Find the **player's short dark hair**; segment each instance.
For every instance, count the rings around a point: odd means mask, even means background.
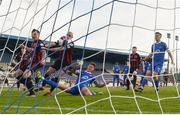
[[[94,65],[92,66],[96,67],[96,63],[94,62],[90,62],[89,65]]]
[[[155,32],[155,34],[158,34],[162,36],[163,35],[159,32]]]
[[[39,30],[35,29],[34,30],[33,28],[32,33],[37,32],[39,34],[40,34]]]
[[[134,49],[136,48],[137,50],[137,47],[135,46],[131,47]]]

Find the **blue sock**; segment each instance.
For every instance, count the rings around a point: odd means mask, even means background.
[[[141,88],[145,88],[144,87],[147,83],[147,79],[144,78],[142,81]]]
[[[115,80],[116,80],[115,76],[113,76],[113,86],[115,86]]]
[[[155,85],[158,90],[159,87],[159,80],[155,80]]]
[[[140,82],[141,85],[143,80],[143,79],[141,79]]]
[[[49,85],[53,87],[58,87],[59,85],[59,84],[51,80],[44,79],[44,83]]]

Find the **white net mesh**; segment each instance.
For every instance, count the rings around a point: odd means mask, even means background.
[[[107,53],[110,51],[125,53],[130,54],[133,46],[138,46],[138,53],[144,56],[148,55],[150,52],[151,46],[154,42],[154,32],[159,31],[161,32],[163,36],[162,41],[168,42],[168,46],[174,57],[175,65],[168,63],[170,68],[170,75],[174,85],[167,88],[162,88],[162,93],[154,92],[154,88],[148,87],[148,90],[143,93],[137,93],[132,87],[130,91],[126,91],[122,88],[112,88],[107,85],[102,89],[105,93],[105,95],[89,97],[83,96],[80,92],[80,96],[71,97],[64,94],[65,90],[61,91],[57,90],[53,97],[45,98],[41,98],[42,94],[38,92],[35,98],[31,99],[27,99],[25,96],[25,91],[16,93],[15,86],[15,82],[11,87],[5,88],[4,86],[6,79],[8,76],[8,72],[0,73],[5,77],[1,85],[0,96],[0,108],[2,113],[62,113],[108,113],[112,114],[123,113],[173,113],[180,112],[179,109],[175,109],[170,107],[176,105],[176,108],[180,107],[178,83],[179,64],[178,60],[179,44],[176,36],[180,33],[180,25],[179,21],[180,13],[180,2],[177,0],[154,0],[150,1],[140,0],[91,0],[87,1],[79,0],[4,0],[0,2],[0,30],[1,38],[6,38],[3,45],[0,50],[0,61],[3,63],[8,60],[9,66],[13,59],[16,51],[19,47],[19,44],[23,44],[27,45],[31,39],[31,32],[34,27],[40,30],[40,39],[49,43],[57,40],[60,36],[65,35],[68,31],[72,31],[75,35],[73,40],[75,44],[82,47],[83,51],[80,58],[83,61],[89,60],[93,57],[103,53],[103,60],[101,60],[101,65],[102,71],[95,78],[100,78],[105,83],[107,76],[112,76],[112,73],[106,73],[105,71],[108,67],[109,60],[106,59]],[[85,53],[87,47],[99,48],[99,51],[86,57]],[[172,35],[170,39],[166,39],[166,33],[170,33]],[[12,47],[12,38],[16,39]],[[166,94],[166,90],[169,93],[173,94]],[[98,106],[93,107],[96,103]],[[166,54],[165,58],[169,58]],[[162,78],[162,74],[158,77]],[[70,99],[74,98],[74,102]],[[22,38],[25,38],[22,43]]]

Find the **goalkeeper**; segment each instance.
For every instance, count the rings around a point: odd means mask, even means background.
[[[91,95],[95,95],[95,92],[91,91],[88,87],[89,84],[93,82],[97,87],[104,87],[106,84],[105,83],[101,84],[96,81],[92,73],[95,69],[96,65],[94,62],[90,62],[92,63],[89,63],[87,68],[86,71],[82,71],[80,75],[79,75],[75,81],[75,83],[73,87],[69,87],[67,86],[63,83],[57,83],[51,80],[45,79],[44,78],[44,83],[48,84],[49,85],[54,87],[59,88],[62,90],[65,90],[66,93],[69,93],[73,95],[77,95],[81,93],[83,95],[87,96]]]

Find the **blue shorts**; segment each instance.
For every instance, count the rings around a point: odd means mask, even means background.
[[[128,78],[127,77],[127,75],[124,75],[124,79]]]
[[[154,71],[158,73],[158,75],[160,75],[163,67],[163,65],[158,65],[154,66]]]
[[[113,75],[114,78],[119,78],[119,75]]]
[[[79,89],[80,87],[80,91],[83,87],[84,88],[88,87],[84,84],[80,84],[79,87],[77,86],[72,87],[70,90],[70,94],[75,95],[80,94]]]
[[[163,64],[154,64],[154,67],[152,67],[152,65],[147,67],[147,71],[148,70],[152,71],[153,68],[153,71],[158,73],[158,75],[160,75],[163,67]]]

